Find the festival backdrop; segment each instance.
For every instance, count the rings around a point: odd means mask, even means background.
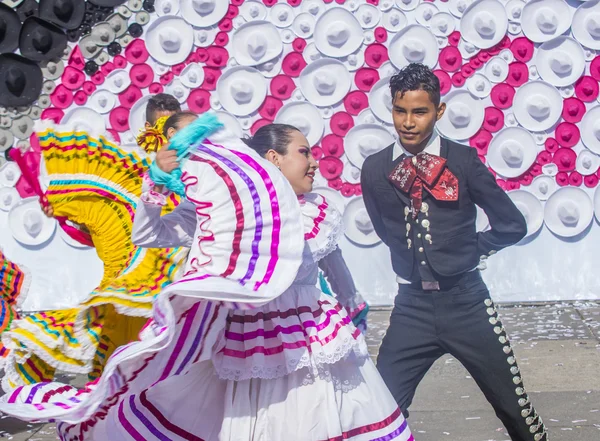
[[[532,301],[600,298],[598,245],[600,234],[596,217],[600,217],[600,107],[599,103],[600,55],[600,1],[523,0],[229,0],[4,0],[0,8],[0,187],[0,242],[7,256],[30,267],[34,279],[25,308],[31,310],[69,306],[82,299],[98,283],[103,268],[94,251],[73,241],[51,220],[43,218],[32,190],[9,155],[12,148],[21,150],[34,173],[40,172],[40,156],[29,140],[37,120],[76,123],[95,132],[108,132],[123,145],[132,145],[145,119],[144,109],[149,96],[163,91],[174,95],[184,107],[199,113],[213,110],[239,136],[249,136],[266,123],[283,122],[297,126],[307,137],[321,168],[315,187],[343,213],[347,233],[341,246],[361,293],[373,304],[392,304],[396,289],[388,251],[376,236],[361,199],[360,176],[364,159],[395,141],[388,78],[410,62],[425,63],[438,75],[447,112],[437,127],[442,135],[473,147],[526,217],[529,231],[523,242],[488,259],[484,277],[498,301]],[[486,217],[479,212],[478,230],[489,228]]]

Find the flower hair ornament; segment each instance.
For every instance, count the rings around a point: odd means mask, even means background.
[[[159,117],[152,128],[141,130],[137,138],[137,144],[141,147],[148,153],[157,152],[161,147],[167,143],[167,140],[163,133],[163,128],[169,116]]]

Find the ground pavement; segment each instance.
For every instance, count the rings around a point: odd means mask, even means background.
[[[551,441],[600,441],[600,303],[577,303],[529,306],[501,306],[501,318],[510,336],[525,382],[526,388],[549,429]],[[413,403],[409,420],[416,441],[510,441],[504,429],[476,385],[462,365],[449,355],[436,362],[420,385]],[[22,423],[0,415],[0,439],[19,441],[48,441],[57,439],[52,425],[35,425]],[[372,355],[375,356],[387,325],[390,309],[381,309],[370,312],[368,341]]]

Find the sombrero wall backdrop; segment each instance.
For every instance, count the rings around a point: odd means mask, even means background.
[[[316,188],[345,214],[346,237],[341,246],[361,292],[372,304],[390,304],[397,290],[388,252],[376,236],[362,203],[359,181],[364,158],[394,142],[388,77],[410,62],[422,62],[436,71],[448,109],[437,128],[442,135],[473,146],[526,217],[529,231],[523,242],[489,259],[483,275],[499,302],[600,298],[599,258],[600,229],[596,217],[600,217],[600,107],[599,100],[600,54],[600,1],[530,0],[448,0],[128,0],[4,0],[0,12],[0,242],[7,256],[28,265],[34,277],[25,309],[35,310],[68,306],[83,298],[99,282],[103,268],[93,249],[80,246],[42,215],[32,190],[9,158],[11,149],[20,149],[44,186],[43,165],[30,137],[38,119],[77,122],[91,130],[108,132],[123,145],[133,145],[143,122],[148,96],[163,91],[174,95],[184,107],[199,113],[213,109],[231,129],[242,137],[273,121],[296,125],[307,137],[321,166]],[[485,216],[479,216],[478,229],[488,228]]]

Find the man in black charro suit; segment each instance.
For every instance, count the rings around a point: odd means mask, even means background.
[[[377,234],[390,249],[393,267],[398,279],[399,290],[387,332],[379,352],[378,369],[405,415],[419,383],[433,363],[444,354],[450,353],[466,367],[492,405],[514,441],[548,441],[546,429],[528,397],[509,341],[479,270],[487,258],[503,248],[519,242],[526,234],[526,221],[507,195],[497,184],[493,176],[478,157],[476,150],[441,137],[434,130],[435,123],[442,117],[446,107],[440,100],[440,83],[428,67],[412,63],[390,79],[394,125],[398,135],[398,141],[365,160],[361,180],[364,201]],[[476,233],[476,205],[480,206],[489,218],[491,230]]]

